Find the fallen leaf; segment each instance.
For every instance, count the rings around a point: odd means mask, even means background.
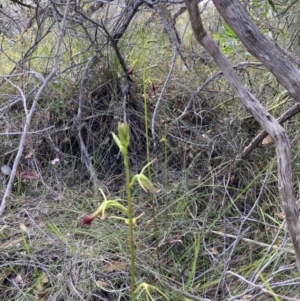
[[[123,262],[119,261],[110,261],[112,262],[107,262],[103,267],[104,270],[108,272],[119,271],[124,271],[126,266],[127,265]]]
[[[54,201],[62,201],[64,198],[64,194],[62,193],[64,192],[60,193],[54,198]]]
[[[32,157],[33,153],[34,155],[35,149],[32,150],[32,151],[25,155],[25,159],[30,159],[28,158]]]
[[[108,136],[107,138],[102,141],[100,145],[101,146],[106,145],[110,140]]]
[[[22,274],[17,274],[14,280],[16,284],[19,284],[24,285],[24,281],[21,275]]]
[[[211,254],[216,255],[220,254],[219,253],[217,250],[218,249],[212,248],[209,249],[209,250]]]
[[[272,140],[271,136],[268,135],[268,136],[263,139],[262,144],[262,145],[266,145],[272,143],[273,143],[273,138]]]
[[[20,230],[24,233],[28,233],[28,229],[25,225],[24,223],[20,223]]]
[[[38,290],[34,290],[34,292],[36,299],[36,300],[40,301],[39,300],[43,301],[41,300],[49,300],[48,298],[52,291],[52,288],[47,288],[45,289],[40,291]]]
[[[38,177],[34,172],[30,171],[23,171],[20,173],[20,177],[23,179],[38,179]]]
[[[97,280],[96,283],[99,287],[106,287],[107,285],[107,283],[101,280]]]
[[[0,250],[4,250],[12,248],[16,246],[22,241],[23,241],[23,238],[21,237],[19,238],[17,238],[13,240],[5,242],[6,243],[1,243],[0,248]]]
[[[181,243],[182,244],[183,243],[181,239],[172,239],[174,240],[170,240],[170,244]]]
[[[284,212],[279,212],[274,215],[278,216],[278,218],[283,220],[284,218],[285,220],[285,216]]]
[[[249,295],[251,294],[247,295],[244,295],[242,298],[242,300],[247,300],[253,297],[253,295]]]
[[[46,274],[43,273],[41,276],[41,281],[44,285],[45,284],[49,282],[48,276],[47,278]]]

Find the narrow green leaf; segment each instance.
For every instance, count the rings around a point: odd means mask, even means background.
[[[268,3],[271,7],[273,11],[277,13],[277,10],[273,1],[272,0],[268,0]]]

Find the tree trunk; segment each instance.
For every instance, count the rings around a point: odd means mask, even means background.
[[[300,71],[288,60],[282,55],[275,45],[270,42],[253,23],[245,10],[238,0],[212,0],[215,6],[225,21],[232,29],[236,34],[250,53],[254,56],[269,69],[280,83],[287,89],[290,94],[297,102],[300,101]]]
[[[276,146],[277,154],[278,182],[279,191],[285,214],[287,225],[295,251],[298,268],[300,269],[300,221],[298,211],[296,204],[296,199],[293,192],[293,185],[291,163],[290,143],[287,134],[277,120],[267,112],[267,111],[256,98],[256,97],[247,90],[241,80],[219,48],[212,38],[207,34],[203,27],[198,7],[197,0],[185,0],[186,5],[194,34],[197,40],[206,50],[212,57],[217,65],[222,71],[225,78],[229,83],[246,108],[260,124],[269,134],[273,139]],[[230,6],[229,11],[230,16],[235,16],[236,20],[243,22],[244,18],[240,11],[233,6],[233,1],[214,1],[215,3],[224,2],[224,5],[220,4],[216,8],[222,7],[226,12],[226,5]],[[250,45],[253,40],[253,29],[249,29],[249,22],[244,23],[239,23],[240,28],[239,31],[245,33],[244,40],[248,36],[250,40]],[[284,64],[285,68],[283,72],[291,72],[292,69],[296,69],[290,64]],[[295,87],[294,91],[299,88],[294,79],[290,85]],[[288,74],[282,74],[281,78],[287,78]],[[294,75],[300,73],[297,69]],[[263,52],[265,50],[259,49]],[[283,64],[282,58],[281,63]]]

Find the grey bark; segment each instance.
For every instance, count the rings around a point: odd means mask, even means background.
[[[254,56],[269,69],[279,82],[287,89],[290,94],[297,102],[300,101],[300,71],[277,49],[275,45],[270,42],[253,23],[249,17],[249,16],[241,4],[238,0],[213,0],[213,2],[218,11],[223,18],[225,22],[229,25],[239,38],[250,53]]]
[[[269,134],[265,131],[267,130],[263,130],[253,138],[250,144],[246,147],[245,148],[242,153],[237,159],[246,159],[250,154],[263,140]],[[282,124],[293,117],[295,115],[300,112],[300,103],[296,103],[295,105],[288,110],[282,115],[278,118],[278,122],[281,124]],[[241,162],[243,161],[238,161]]]

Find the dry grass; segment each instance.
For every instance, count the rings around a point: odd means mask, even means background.
[[[154,233],[150,197],[135,186],[133,195],[135,215],[146,212],[135,228],[137,282],[146,282],[159,288],[173,300],[274,300],[274,293],[281,300],[299,300],[299,281],[291,244],[286,231],[277,189],[275,154],[272,144],[260,146],[238,167],[234,160],[259,130],[258,125],[249,117],[221,77],[212,77],[217,71],[211,62],[203,63],[201,50],[194,54],[194,45],[184,46],[185,58],[193,71],[189,72],[177,61],[155,120],[156,148],[151,145],[151,158],[158,158],[152,169],[152,181],[163,190],[155,198],[158,233]],[[108,216],[104,221],[99,219],[89,227],[81,227],[81,220],[84,215],[94,211],[101,199],[94,195],[89,173],[81,160],[81,150],[71,121],[78,111],[78,97],[84,58],[82,63],[70,70],[62,69],[39,103],[21,164],[23,169],[34,171],[40,178],[35,182],[16,182],[4,216],[0,224],[0,300],[129,300],[129,250],[127,225]],[[119,93],[122,84],[116,59],[112,54],[105,66],[101,60],[93,66],[86,89],[81,124],[86,148],[91,156],[102,188],[108,196],[124,198],[124,172],[120,155],[111,137],[123,115],[122,100]],[[169,67],[166,63],[173,59],[167,39],[160,40],[159,48],[145,50],[146,60],[142,65],[141,43],[142,33],[138,32],[135,42],[121,45],[130,62],[137,61],[131,93],[127,103],[127,114],[131,129],[130,160],[132,175],[141,170],[146,161],[145,128],[143,94],[146,89],[150,122]],[[24,119],[22,102],[11,107],[7,107],[0,122],[1,133],[15,133],[1,136],[1,164],[11,165]],[[295,189],[298,189],[299,165],[297,161],[299,145],[298,130],[300,121],[297,116],[286,126],[292,137],[294,161]],[[266,84],[261,80],[252,87],[254,93],[259,95],[266,106],[270,106],[270,96],[281,94],[275,82]],[[2,108],[11,100],[19,97],[17,92],[7,83],[1,87]],[[37,83],[37,79],[25,75],[15,81],[28,93]],[[248,72],[240,72],[245,81],[265,75],[263,70],[249,68]],[[157,88],[156,94],[141,80],[144,69]],[[278,117],[290,103],[285,103],[272,112]],[[208,84],[196,93],[196,89],[208,79]],[[186,115],[182,116],[188,102],[191,106]],[[54,158],[59,158],[59,164],[50,164]],[[146,300],[145,296],[138,296],[138,300]],[[159,296],[154,295],[155,300],[162,300]],[[61,65],[66,66],[65,56]]]

